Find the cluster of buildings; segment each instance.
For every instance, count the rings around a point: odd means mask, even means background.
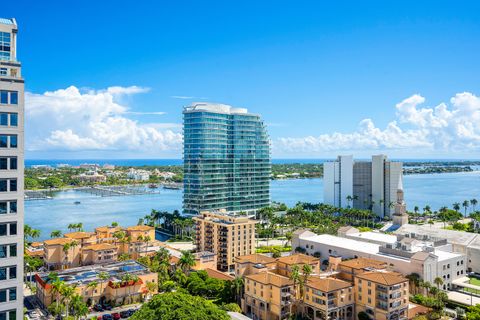
[[[401,182],[403,167],[403,163],[389,161],[386,155],[373,155],[371,161],[361,161],[353,160],[353,156],[350,155],[346,156],[338,156],[335,161],[324,163],[324,202],[331,205],[341,208],[351,208],[372,210],[377,216],[382,217],[389,216],[394,213],[392,204],[397,203],[397,191]]]
[[[62,237],[46,240],[42,242],[33,242],[26,250],[27,254],[42,259],[45,267],[49,270],[58,270],[67,269],[90,265],[107,263],[117,261],[118,257],[123,254],[128,255],[129,258],[136,259],[142,256],[155,253],[159,248],[159,242],[155,240],[155,231],[154,227],[141,225],[124,228],[108,226],[100,227],[96,228],[94,232],[88,232],[80,231],[65,233]]]
[[[264,320],[275,319],[288,319],[294,314],[301,314],[311,319],[335,319],[350,320],[357,319],[358,313],[364,312],[372,319],[408,319],[420,311],[417,306],[409,303],[409,291],[408,280],[399,273],[391,271],[388,264],[374,259],[358,258],[347,260],[336,259],[326,271],[322,271],[320,259],[309,255],[298,253],[276,259],[258,254],[254,254],[235,258],[235,273],[244,279],[244,293],[241,303],[242,311],[251,318]],[[295,282],[292,278],[292,271],[295,265],[300,271],[300,280]],[[312,273],[305,278],[304,265],[311,266]],[[298,281],[303,281],[301,286]]]
[[[17,59],[17,39],[18,27],[15,19],[0,18],[0,213],[0,263],[0,319],[23,319],[23,251],[24,243],[23,239],[24,219],[24,80],[21,73],[21,64]]]

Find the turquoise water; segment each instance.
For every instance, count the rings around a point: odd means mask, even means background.
[[[115,221],[125,226],[136,224],[139,218],[144,217],[153,209],[171,211],[175,209],[181,209],[182,199],[182,190],[160,190],[160,194],[151,194],[131,196],[99,197],[73,190],[58,192],[53,199],[26,201],[25,208],[25,217],[26,223],[40,230],[43,238],[47,238],[52,230],[59,229],[65,232],[67,224],[82,222],[86,230],[92,230],[97,226],[109,224]],[[408,208],[412,209],[416,205],[422,208],[428,204],[434,209],[444,206],[450,206],[455,202],[461,202],[475,198],[480,199],[480,171],[465,173],[454,173],[419,175],[408,175],[404,177],[405,196]],[[323,201],[323,179],[296,179],[294,180],[276,180],[271,182],[271,197],[273,201],[283,202],[290,206],[299,201],[317,203]],[[74,201],[81,201],[77,206]]]

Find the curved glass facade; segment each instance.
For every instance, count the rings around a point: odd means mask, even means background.
[[[197,214],[201,211],[224,209],[228,211],[249,211],[268,206],[270,201],[269,187],[271,167],[270,160],[270,142],[265,126],[259,116],[247,113],[245,109],[235,109],[222,105],[222,110],[217,110],[209,104],[197,104],[185,108],[183,129],[184,137],[184,196],[183,209],[186,214]]]

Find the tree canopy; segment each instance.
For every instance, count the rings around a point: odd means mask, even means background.
[[[176,319],[181,320],[229,320],[230,318],[226,312],[212,302],[200,297],[178,292],[170,292],[154,296],[152,300],[142,306],[130,319],[135,320],[154,320],[158,319],[167,320],[172,320]]]

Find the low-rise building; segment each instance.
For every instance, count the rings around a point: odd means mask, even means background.
[[[65,270],[58,272],[58,276],[60,280],[64,281],[66,285],[75,285],[75,292],[83,297],[84,301],[89,305],[103,301],[110,301],[114,304],[118,304],[131,303],[142,299],[149,295],[157,293],[156,289],[149,288],[148,282],[158,283],[158,277],[157,273],[151,272],[144,266],[135,261],[128,261],[81,267]],[[55,298],[52,294],[52,287],[48,280],[49,272],[35,274],[36,290],[36,296],[41,303],[46,307],[53,303]],[[89,286],[94,280],[98,284],[95,286]],[[100,276],[102,274],[107,274],[107,280]],[[124,276],[128,274],[130,279],[128,279]]]
[[[323,278],[311,276],[305,285],[304,312],[309,319],[333,319],[352,320],[356,319],[355,310],[355,293],[353,283],[333,278]]]
[[[80,175],[73,176],[73,178],[77,179],[81,182],[88,183],[101,183],[106,182],[107,178],[106,176],[95,171],[87,171],[89,172],[78,174]]]
[[[465,255],[441,250],[440,243],[430,240],[415,242],[403,236],[399,237],[383,234],[382,237],[392,237],[393,242],[389,240],[382,245],[368,239],[365,242],[363,237],[357,237],[357,240],[352,239],[352,234],[347,238],[330,235],[326,234],[318,235],[308,231],[298,231],[294,233],[292,240],[292,247],[299,247],[305,249],[305,252],[310,255],[319,254],[324,260],[323,266],[327,264],[330,257],[348,259],[361,257],[373,259],[386,262],[391,269],[402,274],[406,274],[416,273],[425,281],[433,283],[435,278],[440,276],[444,281],[444,290],[451,288],[452,281],[465,276],[466,259]]]
[[[293,301],[293,281],[287,277],[270,272],[263,272],[252,274],[245,276],[244,289],[244,296],[242,300],[242,310],[246,315],[255,319],[261,319],[265,320],[276,319],[285,319],[289,317],[291,310],[291,305]]]
[[[143,170],[138,169],[130,168],[127,174],[127,178],[130,179],[137,181],[148,181],[150,178],[150,172]]]
[[[209,251],[217,254],[217,267],[219,270],[226,271],[234,270],[235,265],[234,260],[236,256],[248,255],[255,252],[255,225],[257,221],[251,219],[246,216],[231,214],[224,211],[218,211],[216,212],[203,212],[198,216],[192,217],[196,224],[196,232],[195,243],[197,251]]]
[[[392,272],[376,270],[357,274],[354,278],[354,283],[356,290],[356,313],[364,312],[369,315],[372,320],[407,319],[408,315],[409,295],[408,280],[400,274]]]

